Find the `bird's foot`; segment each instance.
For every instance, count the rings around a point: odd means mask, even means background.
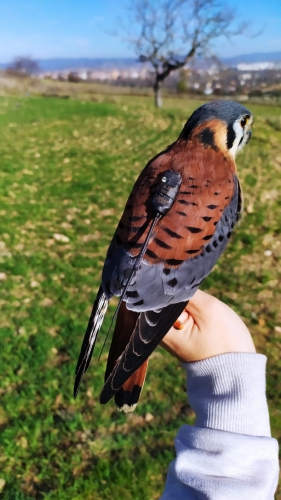
[[[182,322],[178,319],[177,319],[175,323],[173,325],[174,328],[178,330],[184,329],[183,328],[184,326]]]
[[[175,323],[173,325],[174,328],[178,330],[182,330],[184,327],[184,326],[183,322],[179,319],[181,316],[175,321]],[[186,307],[183,312],[187,312]]]

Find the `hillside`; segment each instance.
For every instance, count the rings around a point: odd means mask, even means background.
[[[94,69],[112,68],[123,69],[134,66],[139,64],[136,58],[61,58],[38,59],[38,64],[41,71],[61,71],[65,70]],[[236,66],[241,63],[272,62],[281,62],[281,52],[266,52],[264,53],[242,54],[234,57],[226,58],[221,58],[221,61],[225,64],[231,66]],[[9,65],[6,63],[0,63],[0,69],[4,69]]]

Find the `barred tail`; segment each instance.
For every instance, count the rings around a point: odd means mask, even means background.
[[[145,362],[169,330],[185,308],[188,301],[168,305],[160,311],[146,311],[141,313],[138,318],[134,320],[134,327],[131,331],[129,340],[123,352],[119,349],[115,357],[115,362],[108,365],[105,378],[105,383],[100,395],[100,400],[101,404],[106,404],[110,399],[116,395],[128,380]],[[117,318],[117,322],[122,312],[121,307]],[[131,312],[136,315],[140,313]]]
[[[124,383],[122,387],[115,395],[115,403],[118,409],[126,413],[133,412],[135,409],[137,404],[144,384],[147,371],[148,363],[148,358],[129,379]]]

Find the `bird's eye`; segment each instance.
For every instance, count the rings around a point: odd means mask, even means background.
[[[249,120],[249,116],[246,116],[242,118],[240,122],[240,123],[242,127],[243,128],[244,128]]]

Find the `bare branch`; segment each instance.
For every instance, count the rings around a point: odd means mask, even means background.
[[[131,0],[129,7],[129,25],[124,29],[125,35],[124,39],[134,48],[136,54],[140,61],[150,63],[154,72],[154,91],[159,93],[159,85],[174,71],[182,68],[196,55],[208,54],[211,50],[212,43],[216,38],[223,37],[229,39],[244,32],[247,27],[246,23],[237,25],[235,13],[232,9],[226,6],[224,0],[157,0]]]

